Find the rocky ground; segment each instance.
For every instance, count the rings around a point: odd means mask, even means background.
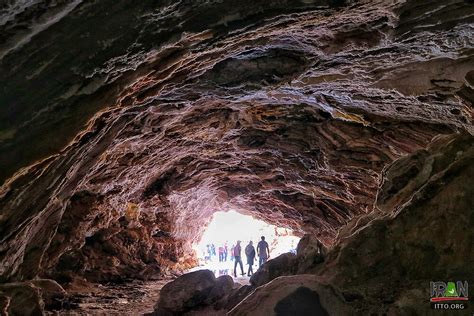
[[[55,315],[118,315],[140,315],[152,312],[155,304],[158,300],[160,291],[163,286],[171,280],[164,279],[159,281],[131,281],[120,284],[90,284],[86,286],[77,287],[68,289],[68,297],[63,300],[63,304],[69,307],[56,311],[50,311],[46,314]]]
[[[128,280],[120,284],[113,283],[103,284],[83,282],[76,282],[66,287],[67,296],[57,300],[56,306],[51,306],[45,315],[68,315],[72,316],[95,315],[142,315],[152,313],[156,304],[159,299],[162,287],[173,280],[165,278],[161,280],[151,281]],[[236,288],[249,284],[249,279],[246,277],[233,278]]]

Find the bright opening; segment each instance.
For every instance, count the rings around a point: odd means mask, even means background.
[[[194,249],[198,257],[200,266],[195,269],[208,269],[215,272],[216,276],[227,274],[232,275],[234,267],[233,248],[239,239],[241,242],[241,256],[245,272],[247,276],[248,266],[245,251],[246,246],[252,241],[256,251],[256,248],[263,235],[269,247],[270,255],[269,259],[274,258],[286,252],[296,252],[296,247],[300,238],[294,235],[292,230],[287,228],[280,228],[248,215],[244,215],[235,211],[230,211],[226,212],[216,212],[198,244],[194,245]],[[254,272],[258,269],[259,261],[257,255],[253,267]],[[238,267],[238,273],[240,276],[240,267]]]

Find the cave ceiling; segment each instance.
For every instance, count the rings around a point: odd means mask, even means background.
[[[325,0],[303,1],[81,1],[69,1],[12,1],[0,7],[0,167],[1,250],[10,258],[0,274],[11,275],[20,271],[27,276],[48,258],[53,260],[77,241],[58,246],[59,227],[82,211],[76,233],[78,240],[110,225],[128,211],[137,209],[152,218],[154,229],[178,239],[194,241],[214,211],[231,208],[295,230],[299,234],[311,231],[330,244],[340,228],[352,218],[372,211],[382,169],[396,159],[428,145],[435,136],[456,133],[472,134],[472,108],[474,77],[474,7],[471,1],[361,1]],[[18,239],[29,241],[19,246]]]

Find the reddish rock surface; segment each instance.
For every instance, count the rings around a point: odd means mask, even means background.
[[[191,2],[157,1],[9,1],[0,8],[0,184],[0,282],[25,282],[38,277],[54,279],[65,286],[79,276],[93,282],[154,279],[192,266],[196,261],[191,246],[200,236],[214,211],[233,209],[273,224],[292,228],[298,235],[311,234],[329,247],[339,243],[337,237],[376,217],[403,207],[411,193],[396,192],[413,176],[424,177],[418,174],[424,154],[411,161],[399,160],[389,170],[405,173],[400,179],[387,176],[380,192],[384,172],[394,161],[427,147],[435,137],[462,134],[465,143],[472,143],[473,121],[474,7],[471,1],[367,0],[197,1]],[[9,296],[0,296],[0,308],[9,304]]]
[[[314,262],[315,255],[311,253],[311,238],[300,240],[298,259],[290,268],[276,270],[274,266],[285,267],[280,257],[267,262],[265,267],[254,275],[259,277],[250,282],[255,286],[236,306],[225,309],[223,314],[236,315],[426,315],[434,313],[430,306],[430,283],[439,280],[461,280],[469,283],[474,275],[474,269],[470,263],[474,257],[473,246],[474,234],[471,228],[474,223],[474,192],[469,183],[474,174],[474,147],[470,136],[440,138],[427,149],[396,161],[384,173],[384,181],[379,194],[375,212],[352,220],[351,224],[341,230],[335,244],[324,257],[324,261]],[[272,264],[272,271],[281,276],[263,279]],[[468,303],[461,312],[469,314],[474,308]],[[437,310],[440,315],[453,315],[453,310]],[[400,200],[396,207],[390,207],[390,199]],[[449,305],[461,302],[453,300]]]

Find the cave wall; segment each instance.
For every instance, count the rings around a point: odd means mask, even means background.
[[[420,150],[413,155],[402,158],[387,168],[383,174],[383,182],[379,191],[376,204],[376,212],[364,216],[351,228],[341,232],[338,238],[337,246],[332,249],[324,266],[315,269],[322,279],[344,294],[353,307],[361,313],[386,312],[394,314],[426,314],[429,309],[429,282],[439,280],[460,280],[472,282],[474,271],[470,263],[474,257],[472,224],[474,224],[473,189],[470,183],[474,173],[474,149],[471,135],[452,135],[438,138],[425,150]],[[466,312],[472,311],[472,306],[468,303]],[[440,311],[449,314],[453,311]]]
[[[470,185],[474,172],[474,145],[469,134],[438,136],[427,148],[400,158],[386,168],[382,174],[382,180],[373,212],[354,218],[346,225],[340,229],[334,246],[320,251],[320,244],[313,234],[307,234],[299,241],[296,253],[285,253],[266,262],[250,277],[250,285],[238,286],[227,274],[216,279],[210,270],[200,270],[185,274],[163,287],[152,315],[322,315],[447,315],[472,313],[474,307],[466,301],[449,301],[434,309],[430,300],[430,282],[445,280],[471,283],[474,276],[473,251],[474,232],[471,228],[474,223],[474,188]],[[460,306],[458,311],[440,306]]]
[[[77,273],[97,282],[130,277],[147,277],[193,264],[191,242],[196,241],[215,210],[235,209],[277,225],[318,236],[327,245],[332,245],[340,228],[354,218],[372,211],[383,169],[398,158],[426,147],[435,136],[458,133],[472,134],[473,32],[474,9],[471,2],[458,0],[442,1],[282,1],[208,1],[184,2],[127,1],[55,2],[43,1],[23,8],[17,0],[1,7],[0,86],[0,153],[0,213],[0,281],[27,280],[39,275],[65,280]]]

